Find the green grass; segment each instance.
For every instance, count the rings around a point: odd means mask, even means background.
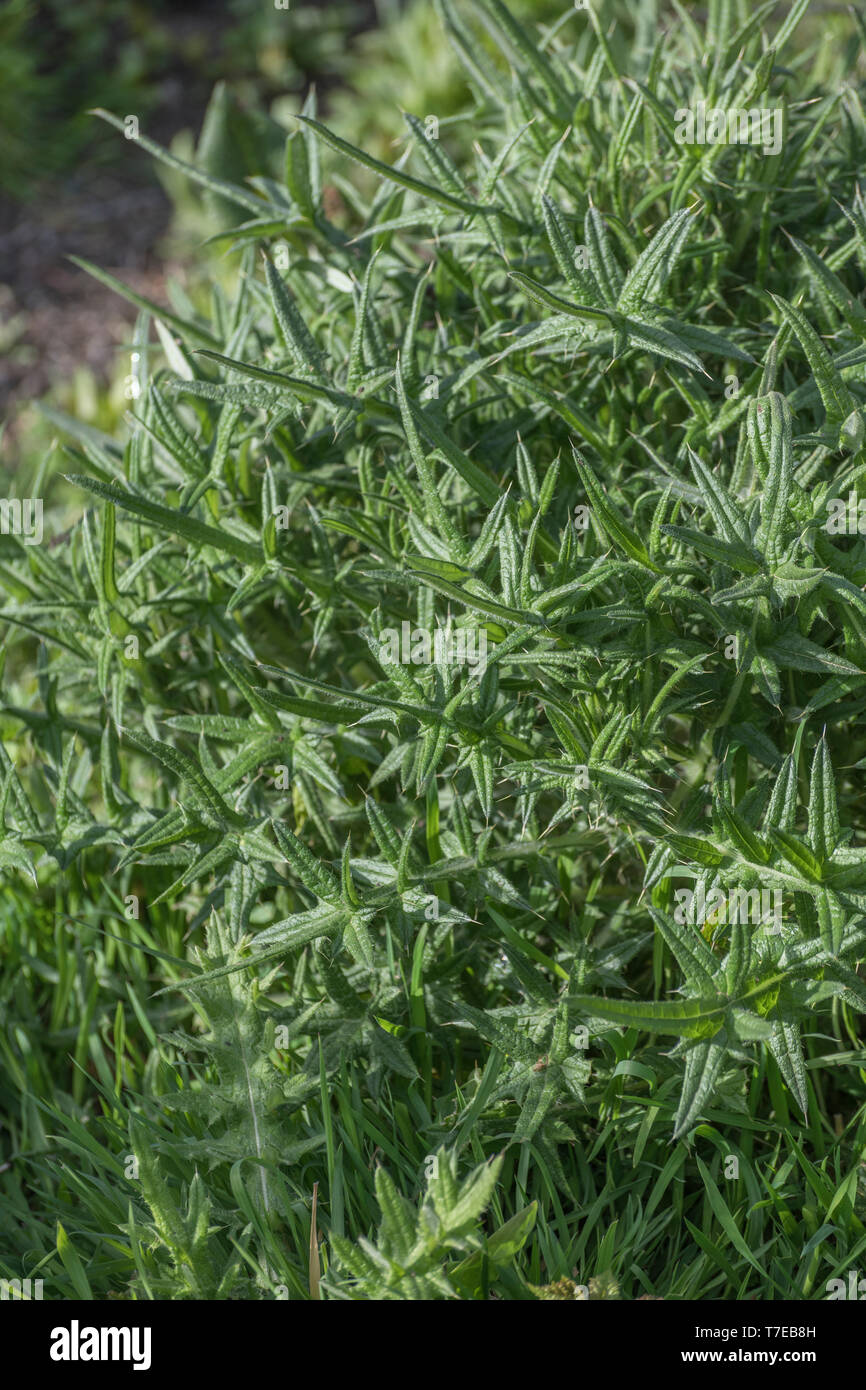
[[[262,175],[274,131],[246,182],[197,166],[188,175],[235,209],[236,294],[216,285],[206,314],[175,289],[171,310],[135,297],[139,383],[127,439],[69,425],[64,472],[81,499],[81,519],[56,545],[0,536],[0,583],[7,593],[3,715],[3,1102],[12,1124],[2,1159],[4,1277],[41,1276],[54,1297],[441,1299],[612,1297],[820,1299],[866,1252],[863,1085],[866,647],[864,538],[827,530],[828,504],[863,486],[866,211],[856,185],[865,146],[861,29],[839,19],[836,44],[794,45],[802,2],[763,32],[749,5],[711,4],[707,31],[643,8],[633,38],[579,11],[540,41],[495,0],[453,5],[436,8],[469,73],[461,139],[408,115],[409,157],[388,165],[337,136],[310,99],[285,148],[283,181]],[[677,143],[676,110],[697,104],[782,110],[782,152]],[[486,667],[400,660],[388,636],[450,625],[487,649]],[[712,910],[712,898],[778,892],[777,931]],[[54,479],[37,473],[26,496],[46,495],[46,542],[55,540]],[[686,888],[710,903],[693,921],[680,911]]]

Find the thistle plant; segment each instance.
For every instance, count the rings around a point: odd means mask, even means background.
[[[713,1260],[710,1226],[767,1296],[808,1297],[861,1231],[853,1158],[864,1138],[859,1109],[838,1129],[824,1072],[860,1068],[866,943],[862,712],[866,709],[866,551],[861,533],[827,529],[830,501],[859,497],[864,473],[866,210],[856,181],[866,149],[860,35],[839,46],[836,64],[792,42],[809,0],[764,32],[770,8],[713,0],[705,29],[648,4],[631,46],[589,6],[539,35],[495,0],[436,1],[443,31],[465,68],[472,154],[451,158],[448,128],[407,113],[408,151],[389,165],[336,135],[311,96],[286,142],[283,181],[254,170],[239,184],[192,165],[181,170],[237,211],[223,242],[237,264],[236,290],[161,308],[89,266],[140,309],[133,345],[137,391],[123,442],[67,423],[65,477],[81,498],[82,518],[57,546],[1,540],[10,668],[34,677],[5,711],[15,731],[3,756],[4,862],[40,884],[102,871],[118,905],[107,934],[151,961],[178,1014],[132,1104],[171,1174],[135,1200],[173,1257],[155,1276],[192,1297],[250,1276],[257,1295],[321,1293],[308,1250],[312,1178],[319,1182],[325,1296],[514,1298],[585,1274],[645,1294],[677,1263],[678,1296],[732,1284],[728,1256]],[[780,1187],[772,1187],[771,1268],[750,1255],[767,1193],[745,1173],[723,1198],[717,1176],[724,1155],[753,1159],[756,1130],[789,1179],[839,1139],[827,1202],[842,1183],[849,1222],[836,1248],[794,1240]],[[777,156],[750,144],[682,144],[676,112],[697,106],[779,111],[784,137]],[[624,1142],[636,1207],[592,1248],[597,1153]],[[422,661],[384,635],[407,632],[484,634],[485,662],[460,664],[432,641]],[[651,1222],[681,1163],[687,1164],[690,1255]],[[653,1276],[635,1276],[633,1252],[650,1222]],[[438,1187],[422,1181],[428,1155],[440,1154]],[[181,164],[141,133],[139,144],[177,169]]]

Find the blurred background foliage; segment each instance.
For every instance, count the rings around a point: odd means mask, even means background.
[[[278,176],[285,137],[309,90],[314,87],[320,113],[341,135],[388,162],[398,159],[407,139],[403,110],[444,123],[453,153],[472,123],[447,124],[471,107],[463,71],[443,35],[434,0],[224,0],[217,5],[189,0],[0,0],[0,415],[10,422],[0,442],[0,470],[15,471],[51,449],[54,428],[32,408],[40,398],[111,434],[122,427],[133,311],[65,259],[76,253],[106,268],[149,296],[164,300],[172,279],[195,300],[196,283],[232,277],[236,260],[214,236],[234,221],[233,211],[150,159],[88,113],[96,106],[138,118],[140,129],[184,159],[195,159],[230,180],[245,178],[253,165]],[[707,7],[689,0],[594,0],[601,7],[614,50],[635,38],[650,51],[662,27],[703,20]],[[830,65],[841,43],[853,42],[850,6],[814,3],[798,35],[801,49],[822,36]],[[514,13],[547,34],[579,21],[577,0],[511,0]],[[354,169],[346,176],[363,180],[366,171]]]
[[[31,196],[43,178],[68,170],[71,160],[118,159],[114,143],[87,118],[88,109],[95,105],[137,113],[140,118],[184,117],[197,124],[209,89],[219,79],[231,81],[243,99],[263,104],[278,94],[300,90],[311,77],[332,81],[345,62],[347,37],[376,18],[373,4],[333,1],[322,5],[298,4],[285,11],[261,0],[228,0],[219,6],[188,0],[179,5],[170,0],[75,0],[5,0],[0,7],[0,121],[4,134],[0,156],[0,189],[16,198]]]

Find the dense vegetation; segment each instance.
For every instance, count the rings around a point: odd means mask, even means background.
[[[407,114],[407,148],[389,165],[336,136],[309,98],[275,179],[270,127],[242,182],[193,166],[184,172],[231,210],[236,289],[215,288],[207,314],[176,291],[170,311],[116,287],[137,305],[128,439],[73,426],[63,469],[81,499],[80,520],[57,535],[45,462],[18,494],[46,498],[45,537],[0,536],[4,634],[2,1099],[12,1127],[2,1155],[2,1274],[41,1274],[59,1297],[511,1298],[593,1296],[818,1298],[866,1249],[862,1024],[866,943],[866,551],[856,509],[866,470],[866,207],[856,185],[866,151],[861,31],[817,51],[791,43],[809,0],[764,32],[775,6],[713,0],[705,27],[645,5],[629,44],[586,7],[538,36],[496,0],[436,3],[471,90],[459,117]],[[708,107],[778,112],[782,147],[681,142],[678,111]]]

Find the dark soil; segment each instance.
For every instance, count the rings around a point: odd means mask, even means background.
[[[0,198],[0,416],[9,414],[13,436],[17,407],[38,397],[83,364],[103,382],[114,372],[118,347],[126,342],[137,310],[67,260],[72,253],[92,261],[148,296],[164,304],[164,277],[176,268],[165,260],[163,241],[170,224],[172,209],[146,154],[94,120],[94,145],[71,171],[44,184],[36,195],[23,202]],[[180,67],[162,74],[152,90],[145,130],[163,145],[184,128],[198,132],[212,86],[212,55],[196,72]],[[231,18],[225,11],[198,8],[188,0],[186,6],[171,13],[170,20],[180,53],[191,30],[200,33],[213,54]],[[358,30],[376,21],[372,4],[358,6]],[[308,73],[320,89],[330,83],[318,73]]]
[[[138,180],[128,172],[101,172],[73,179],[33,203],[18,207],[0,221],[0,264],[4,283],[0,289],[0,308],[5,319],[23,315],[23,331],[0,361],[0,409],[43,395],[53,383],[71,375],[80,366],[88,366],[102,379],[111,373],[118,343],[123,342],[136,310],[66,259],[71,253],[85,257],[123,279],[140,292],[161,300],[164,270],[157,249],[170,221],[171,208],[160,186],[144,177]]]

